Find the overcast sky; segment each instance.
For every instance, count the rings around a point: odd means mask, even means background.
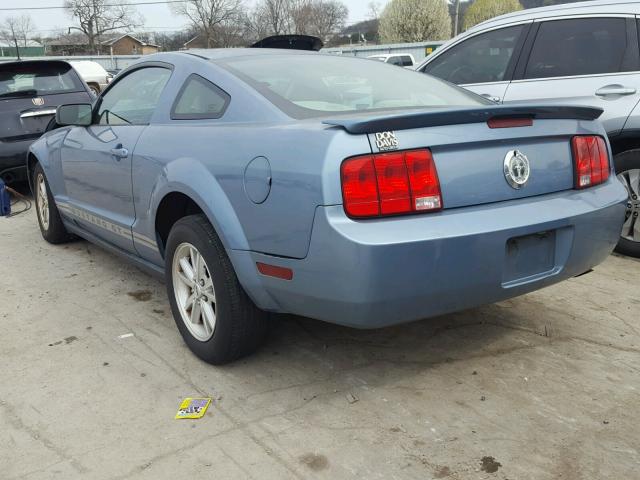
[[[63,9],[56,10],[12,11],[0,11],[0,23],[7,17],[23,14],[30,14],[37,30],[33,35],[45,36],[55,29],[65,29],[74,24]],[[168,5],[138,5],[137,10],[145,17],[145,25],[144,30],[170,31],[179,29],[186,24],[185,20],[171,13]],[[65,0],[0,0],[0,8],[24,7],[62,6]],[[354,23],[366,19],[370,0],[342,0],[349,9],[349,22]],[[256,0],[245,0],[246,5],[253,5]],[[380,5],[385,1],[379,1]]]

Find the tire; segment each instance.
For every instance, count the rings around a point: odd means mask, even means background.
[[[632,151],[622,152],[614,157],[614,163],[617,175],[629,192],[629,197],[623,230],[615,251],[625,255],[640,258],[640,150],[630,150]]]
[[[61,219],[59,211],[56,205],[43,170],[40,164],[36,164],[33,176],[33,190],[38,222],[42,236],[48,242],[52,244],[59,244],[68,242],[76,238],[67,231]]]
[[[100,94],[100,88],[96,85],[92,83],[88,84],[89,89],[93,92],[93,93],[97,98]]]
[[[184,340],[193,353],[206,362],[216,365],[224,364],[254,352],[264,341],[268,328],[268,315],[255,306],[240,284],[220,239],[204,215],[199,214],[185,217],[176,222],[168,236],[165,261],[165,273],[167,290],[175,322]],[[193,275],[196,266],[200,265],[200,273]]]

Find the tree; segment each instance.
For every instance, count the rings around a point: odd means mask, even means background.
[[[494,17],[500,15],[524,9],[518,0],[476,0],[467,10],[464,16],[464,28],[467,29],[477,24]]]
[[[344,4],[336,0],[319,0],[310,3],[308,11],[308,23],[303,33],[317,36],[326,42],[336,33],[344,27],[348,14],[348,9]]]
[[[179,15],[186,17],[191,24],[192,28],[200,33],[206,41],[207,49],[216,46],[216,38],[221,30],[229,28],[242,22],[243,7],[242,0],[187,0],[182,3],[170,4],[173,11]]]
[[[291,0],[262,0],[254,10],[252,22],[257,33],[260,38],[269,35],[279,35],[289,33],[291,25],[290,24],[291,20],[290,16],[291,6]]]
[[[78,21],[79,26],[69,28],[81,31],[87,38],[90,53],[100,53],[100,37],[106,33],[118,30],[129,30],[142,24],[143,20],[132,7],[126,4],[126,0],[118,0],[117,4],[110,0],[65,0],[65,8],[67,8],[71,17]]]
[[[446,0],[391,0],[384,10],[380,18],[380,32],[381,40],[387,43],[410,42],[416,42],[430,40],[442,40],[450,38],[451,32],[451,20]]]
[[[198,33],[192,30],[186,29],[186,30],[175,32],[156,32],[154,36],[154,43],[158,45],[162,51],[176,51],[181,49],[185,43],[195,37]]]
[[[0,35],[9,45],[16,45],[19,47],[27,47],[30,36],[34,29],[34,26],[31,17],[28,15],[23,15],[16,17],[10,17],[6,18],[0,27]]]
[[[378,20],[380,15],[380,11],[381,7],[379,2],[374,1],[370,1],[367,6],[367,20]]]
[[[348,14],[348,8],[339,0],[260,0],[250,17],[249,26],[254,38],[259,39],[269,35],[298,34],[314,35],[326,42],[332,36],[344,27]]]

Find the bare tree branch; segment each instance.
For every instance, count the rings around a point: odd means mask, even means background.
[[[251,31],[261,38],[268,35],[293,34],[305,34],[318,36],[324,41],[344,27],[348,14],[348,8],[339,0],[261,0],[254,10],[250,19]]]
[[[223,46],[224,41],[220,41],[221,32],[234,28],[242,24],[244,10],[242,0],[189,0],[185,2],[171,5],[172,10],[177,14],[186,17],[194,29],[198,31],[204,38],[208,48],[216,46]]]
[[[126,0],[120,0],[116,6],[109,0],[65,0],[65,7],[69,10],[69,15],[78,22],[78,27],[71,27],[82,32],[86,35],[88,42],[90,53],[100,53],[100,48],[101,36],[106,33],[118,30],[128,31],[142,24],[143,20],[133,7],[126,4]]]
[[[34,25],[32,19],[29,15],[22,15],[17,17],[10,17],[6,18],[0,28],[0,36],[8,43],[12,45],[16,44],[20,47],[27,47],[30,36],[34,29]]]

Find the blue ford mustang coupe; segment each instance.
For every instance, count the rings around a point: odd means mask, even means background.
[[[28,163],[42,236],[51,243],[61,243],[77,235],[121,254],[165,278],[172,311],[181,334],[196,356],[218,365],[254,351],[266,334],[269,312],[285,312],[360,328],[373,328],[415,320],[514,297],[581,274],[603,261],[616,245],[625,214],[626,191],[613,174],[606,134],[596,119],[602,111],[585,107],[496,105],[466,91],[429,76],[367,60],[280,50],[233,49],[152,55],[123,71],[95,103],[60,106],[56,115],[57,126],[31,146]]]

